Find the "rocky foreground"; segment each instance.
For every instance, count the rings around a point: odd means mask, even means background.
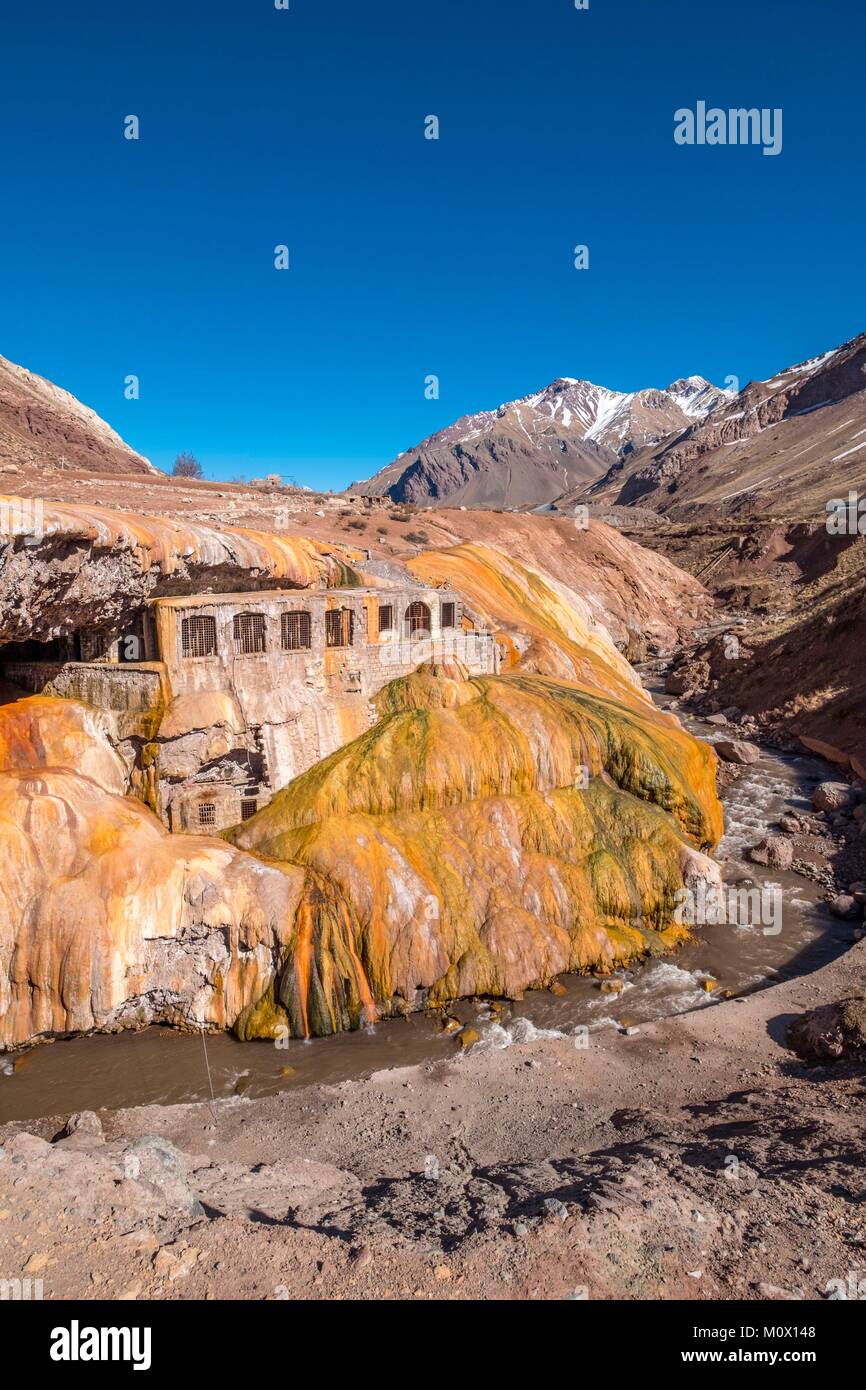
[[[624,1034],[596,1031],[584,1050],[571,1038],[537,1038],[497,1049],[477,1046],[451,1060],[383,1072],[339,1086],[300,1088],[273,1098],[56,1117],[0,1128],[0,1265],[6,1277],[40,1278],[45,1298],[372,1298],[805,1299],[857,1297],[866,1240],[863,1033],[849,1008],[841,1060],[814,1062],[813,1040],[800,1038],[808,1063],[789,1050],[787,1024],[807,1010],[862,993],[866,940],[811,976]],[[825,1010],[815,1036],[828,1034]]]

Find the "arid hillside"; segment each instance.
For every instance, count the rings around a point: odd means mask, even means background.
[[[158,472],[153,465],[129,446],[104,420],[69,393],[47,380],[0,356],[0,473],[7,475],[7,482],[20,471],[26,474],[35,468],[53,471],[84,471],[88,473],[147,474]]]

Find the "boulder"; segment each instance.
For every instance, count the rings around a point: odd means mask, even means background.
[[[857,800],[856,793],[846,782],[824,782],[819,785],[813,794],[812,801],[813,806],[816,810],[828,812],[849,811],[853,810]]]
[[[748,851],[749,857],[752,861],[774,868],[783,869],[791,869],[793,862],[793,847],[789,839],[778,835],[768,835],[758,844]]]
[[[741,765],[751,765],[757,762],[761,757],[760,749],[754,744],[741,740],[724,740],[719,740],[713,745],[716,752],[722,760]]]
[[[818,1063],[846,1058],[861,1059],[866,1056],[866,997],[847,999],[820,1007],[803,1015],[792,1024],[789,1030],[789,1041],[795,1052],[806,1061]]]
[[[829,903],[831,913],[835,916],[844,919],[853,919],[861,916],[861,909],[860,905],[854,896],[849,894],[841,894]]]
[[[99,1118],[94,1111],[74,1112],[69,1118],[63,1130],[62,1137],[67,1138],[77,1134],[93,1138],[103,1138],[103,1127]]]

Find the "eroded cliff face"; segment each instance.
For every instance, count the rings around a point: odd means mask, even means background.
[[[0,545],[6,546],[0,571],[0,642],[45,641],[89,625],[121,634],[127,630],[128,616],[158,592],[182,592],[193,580],[210,589],[242,587],[244,581],[263,579],[289,587],[336,586],[358,580],[352,564],[357,554],[301,537],[140,515],[98,507],[36,502],[0,496]]]

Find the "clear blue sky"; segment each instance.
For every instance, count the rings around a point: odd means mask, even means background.
[[[72,390],[161,467],[189,448],[213,477],[280,469],[315,487],[342,487],[465,412],[499,403],[567,374],[630,390],[694,372],[713,378],[763,376],[865,329],[863,60],[866,29],[862,0],[727,0],[595,0],[581,13],[567,0],[293,0],[287,13],[266,0],[54,3],[5,7],[0,98],[0,352]],[[673,111],[700,99],[719,106],[783,107],[784,149],[775,159],[752,147],[677,147]],[[590,245],[590,271],[572,269],[574,244]],[[122,381],[131,372],[140,377],[141,399],[125,401]],[[276,243],[290,246],[290,271],[272,268]],[[127,114],[141,118],[140,141],[122,138]],[[440,118],[440,141],[423,139],[424,116]],[[440,400],[424,399],[424,377],[440,376]]]

